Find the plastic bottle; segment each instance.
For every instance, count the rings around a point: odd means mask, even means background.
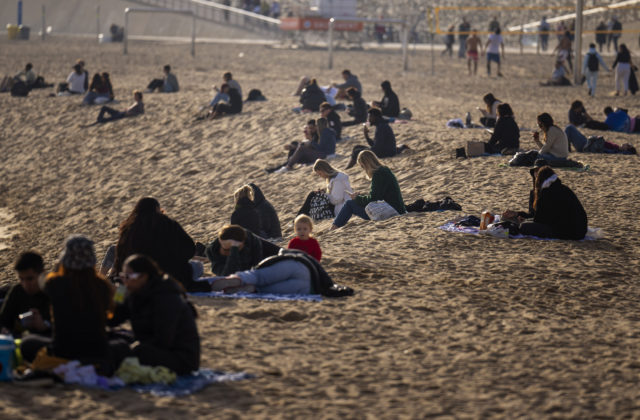
[[[481,220],[479,229],[482,230],[486,230],[488,226],[488,225],[492,223],[494,219],[494,217],[491,212],[487,211],[482,212],[480,220]]]
[[[465,122],[465,126],[468,127],[471,125],[471,116],[470,112],[467,112],[466,115]]]

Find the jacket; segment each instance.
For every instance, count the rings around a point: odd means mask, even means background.
[[[337,139],[341,139],[342,125],[341,120],[339,116],[335,111],[336,110],[331,110],[329,114],[327,115],[327,119],[329,123],[329,127],[335,131],[336,140]]]
[[[319,140],[317,144],[312,143],[312,147],[316,150],[320,152],[325,153],[325,155],[330,155],[335,153],[336,145],[336,140],[337,136],[335,131],[327,126],[320,134]]]
[[[260,188],[254,183],[248,184],[254,189],[254,204],[260,220],[260,231],[259,236],[266,238],[282,238],[281,226],[275,209],[269,201],[265,197]]]
[[[165,76],[164,80],[163,87],[164,92],[168,93],[177,92],[179,91],[179,86],[177,78],[173,73],[169,73]]]
[[[359,97],[353,101],[353,105],[348,114],[354,118],[355,122],[359,123],[363,123],[367,121],[367,113],[368,109],[365,100]]]
[[[187,301],[178,284],[166,275],[159,279],[149,279],[146,285],[139,291],[126,297],[124,302],[116,306],[113,319],[109,321],[109,325],[118,325],[129,320],[136,340],[140,342],[141,350],[146,346],[146,350],[139,353],[157,352],[160,358],[170,356],[168,368],[172,369],[179,375],[187,374],[199,368],[200,356],[200,341],[195,318],[195,311],[192,305]],[[141,364],[148,364],[142,357]],[[160,359],[154,362],[164,365]]]
[[[358,91],[362,93],[362,89],[361,84],[358,79],[356,75],[350,74],[352,75],[348,76],[344,83],[335,86],[339,89],[348,89],[349,87],[353,87],[357,89]]]
[[[400,106],[398,97],[396,93],[390,88],[384,92],[384,95],[381,101],[381,111],[384,116],[393,117],[397,117],[400,112]]]
[[[324,92],[315,84],[310,84],[302,91],[300,99],[301,104],[303,109],[307,109],[313,112],[318,112],[320,106],[326,99]]]
[[[545,136],[545,142],[543,146],[539,151],[540,154],[544,154],[547,153],[559,158],[566,158],[568,155],[568,140],[563,130],[558,127],[554,125],[550,127]]]
[[[206,247],[205,254],[209,259],[211,263],[212,272],[219,276],[226,276],[239,271],[248,270],[268,256],[277,255],[281,248],[247,231],[247,237],[241,250],[236,247],[231,247],[229,256],[220,255],[220,243],[218,237]]]
[[[342,172],[338,172],[334,177],[329,180],[327,187],[327,193],[329,200],[334,206],[334,214],[337,216],[347,200],[351,199],[349,193],[352,189],[350,184],[348,175]]]
[[[519,144],[520,131],[518,126],[513,117],[509,116],[510,117],[501,117],[497,120],[494,131],[488,144],[498,151],[498,152],[506,148],[511,149],[518,149],[520,145]]]
[[[387,122],[382,120],[377,123],[373,141],[367,138],[367,141],[370,146],[371,150],[375,153],[377,157],[382,158],[395,156],[397,154],[396,141],[393,131]]]
[[[387,166],[382,166],[374,171],[371,181],[370,193],[366,195],[358,195],[355,199],[356,203],[362,207],[364,207],[371,202],[383,200],[396,210],[400,214],[406,213],[406,209],[404,203],[398,182],[395,176]]]
[[[245,196],[238,201],[229,221],[232,224],[239,225],[255,234],[260,234],[260,227],[261,229],[259,214],[255,207],[255,203]]]
[[[243,103],[241,95],[236,89],[232,88],[230,88],[228,92],[229,97],[230,99],[229,101],[231,109],[229,113],[236,114],[234,113],[239,113],[241,112],[243,107]]]
[[[586,236],[588,222],[586,213],[581,203],[573,191],[558,179],[548,187],[541,190],[539,199],[534,210],[534,222],[540,223],[551,226],[555,238],[562,239],[572,239],[577,240],[582,239]]]

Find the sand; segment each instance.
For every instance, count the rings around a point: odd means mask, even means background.
[[[353,219],[345,228],[328,233],[329,220],[316,225],[316,235],[323,249],[323,264],[337,281],[356,289],[356,296],[316,303],[195,298],[202,341],[202,367],[256,373],[257,379],[211,386],[192,397],[173,399],[63,387],[45,389],[0,385],[0,418],[487,418],[601,418],[638,416],[640,339],[638,207],[638,156],[571,154],[592,167],[588,172],[559,171],[559,177],[577,193],[587,210],[590,226],[604,229],[605,239],[590,242],[509,240],[449,233],[436,229],[459,212],[411,214],[378,223]],[[490,91],[511,105],[521,126],[535,128],[535,115],[547,110],[564,127],[570,102],[581,98],[593,116],[600,118],[604,105],[622,106],[638,114],[636,97],[609,97],[614,78],[603,73],[595,100],[586,96],[586,87],[542,88],[537,84],[551,73],[552,57],[508,54],[501,79],[484,76],[468,77],[462,60],[436,58],[435,75],[431,75],[428,51],[410,56],[410,71],[402,74],[398,52],[337,51],[334,70],[327,70],[324,50],[285,50],[262,46],[198,45],[195,60],[183,44],[131,43],[129,57],[121,55],[121,45],[97,45],[89,40],[57,37],[46,42],[12,43],[0,40],[0,73],[13,73],[29,60],[51,82],[64,80],[75,60],[83,57],[90,72],[110,71],[120,108],[130,103],[130,91],[144,86],[170,62],[182,84],[180,93],[145,95],[146,113],[138,118],[85,128],[97,115],[98,107],[81,107],[79,97],[50,98],[50,90],[34,91],[27,99],[0,95],[0,207],[13,216],[10,248],[0,251],[1,282],[13,281],[12,261],[21,250],[35,249],[42,252],[49,267],[56,261],[66,235],[83,232],[95,240],[99,258],[117,238],[117,227],[141,196],[156,196],[168,215],[178,220],[195,241],[210,242],[232,213],[232,191],[246,182],[257,182],[278,211],[287,241],[293,233],[291,222],[309,190],[323,187],[307,166],[285,174],[266,174],[263,169],[284,159],[283,144],[300,139],[307,116],[291,113],[298,100],[291,95],[301,74],[312,74],[323,84],[339,79],[341,68],[349,68],[361,79],[366,100],[381,99],[379,83],[387,78],[415,117],[410,123],[393,125],[398,140],[413,150],[385,161],[397,176],[406,202],[450,196],[462,205],[465,214],[526,208],[530,183],[528,169],[498,167],[508,159],[497,157],[455,160],[454,149],[473,139],[488,140],[486,131],[447,129],[446,120],[471,112],[477,121],[482,95]],[[193,122],[194,113],[213,96],[210,88],[229,69],[245,90],[260,88],[269,101],[246,104],[243,114],[210,122]],[[345,168],[351,147],[365,142],[358,126],[344,129],[353,139],[338,145],[337,167]],[[356,191],[365,191],[369,184],[356,166],[347,172]],[[640,146],[639,136],[606,132],[606,139]],[[523,132],[522,148],[535,148],[527,132]]]

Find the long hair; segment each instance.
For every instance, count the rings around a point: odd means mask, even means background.
[[[160,212],[160,204],[156,199],[149,197],[140,199],[129,216],[124,220],[120,226],[119,238],[116,250],[116,257],[114,267],[117,270],[121,270],[124,259],[134,250],[148,249],[152,247],[153,237],[152,233],[164,216]]]
[[[499,117],[513,117],[513,113],[512,109],[508,103],[503,103],[499,105],[498,104],[497,111]]]
[[[533,206],[534,210],[537,207],[538,201],[540,197],[542,184],[545,182],[543,181],[556,174],[550,166],[542,166],[537,172],[535,181],[534,198]]]
[[[373,173],[382,165],[375,154],[369,150],[364,150],[359,153],[357,160],[358,164],[362,167],[366,174],[369,179],[373,178]]]
[[[314,164],[313,168],[314,172],[319,170],[327,174],[328,177],[327,182],[328,183],[330,179],[335,177],[339,172],[339,171],[332,167],[330,163],[327,161],[323,159],[317,159]]]
[[[488,94],[484,95],[483,100],[487,107],[487,112],[491,113],[492,109],[491,109],[494,102],[498,101],[492,93],[486,93]]]
[[[176,284],[181,292],[184,294],[185,290],[182,284],[167,274],[165,274],[155,261],[150,257],[140,254],[133,254],[126,259],[123,265],[129,266],[133,272],[138,273],[147,274],[149,283],[154,283],[162,280],[166,277],[168,278]]]
[[[546,133],[549,129],[551,127],[554,125],[554,121],[551,115],[545,112],[546,113],[539,114],[537,117],[537,121],[543,125],[545,134],[546,136]]]
[[[243,185],[243,186],[237,189],[234,193],[234,202],[237,207],[238,204],[240,199],[247,197],[250,201],[254,201],[254,191],[252,187],[248,185]]]

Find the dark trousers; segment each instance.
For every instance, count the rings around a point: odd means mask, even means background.
[[[147,89],[154,91],[152,90],[158,89],[163,87],[164,83],[163,79],[154,79],[148,84]]]
[[[198,362],[194,357],[192,361],[187,357],[180,357],[183,356],[169,350],[157,347],[150,344],[142,343],[133,349],[133,353],[139,360],[141,365],[156,366],[164,366],[175,372],[179,375],[184,375],[198,369]]]
[[[355,125],[361,124],[367,121],[363,121],[351,120],[353,121],[348,121],[342,122],[342,127],[354,126]]]
[[[548,225],[540,223],[532,222],[525,222],[520,224],[520,234],[530,236],[534,236],[542,238],[550,238],[554,237],[552,228]]]
[[[312,191],[307,196],[304,203],[298,212],[297,215],[304,214],[310,217],[311,201],[316,194],[316,192]]]
[[[585,123],[585,127],[590,129],[597,130],[606,131],[611,130],[609,126],[603,122],[592,120],[589,121]]]
[[[113,121],[120,119],[125,117],[125,113],[114,109],[104,105],[100,110],[97,118],[97,122],[102,123]],[[104,117],[105,113],[109,114],[109,117]]]

